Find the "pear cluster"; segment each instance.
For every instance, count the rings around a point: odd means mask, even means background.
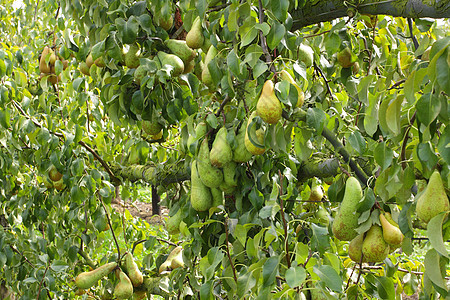
[[[183,254],[183,248],[180,246],[176,246],[170,253],[167,257],[165,261],[160,265],[159,270],[159,274],[163,275],[164,274],[170,273],[170,271],[179,268],[184,268],[185,264],[184,265]]]
[[[57,60],[61,60],[64,71],[68,66],[68,61],[63,59],[56,54],[49,46],[45,46],[41,54],[39,62],[39,69],[41,74],[41,78],[47,77],[47,81],[52,84],[56,84],[61,81],[61,75],[56,75],[55,70],[55,65]]]
[[[63,176],[57,169],[54,165],[51,165],[48,169],[48,177],[46,176],[43,177],[43,182],[47,189],[55,188],[55,189],[59,191],[63,190],[66,186],[63,180]]]
[[[91,271],[79,273],[75,280],[75,284],[79,289],[84,290],[89,289],[98,283],[98,281],[114,271],[118,281],[114,289],[114,295],[116,299],[130,299],[133,297],[134,287],[138,287],[143,284],[143,276],[134,260],[133,256],[129,251],[125,256],[125,260],[122,266],[123,268],[118,267],[117,262],[111,262],[103,265]]]

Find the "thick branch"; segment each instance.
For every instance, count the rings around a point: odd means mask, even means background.
[[[426,17],[433,18],[446,18],[450,17],[450,3],[447,1],[434,1],[434,5],[430,5],[430,1],[418,0],[408,0],[406,3],[401,0],[387,0],[383,1],[367,0],[362,0],[360,4],[355,9],[361,14],[384,15],[388,15],[396,17],[415,18],[422,18]],[[292,30],[296,30],[310,25],[328,21],[347,16],[347,8],[344,1],[321,0],[314,5],[314,1],[306,1],[306,5],[302,8],[291,13],[293,20],[293,25]]]

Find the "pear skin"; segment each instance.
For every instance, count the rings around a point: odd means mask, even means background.
[[[183,254],[183,250],[181,248],[181,250],[176,252],[176,255],[172,258],[171,263],[171,269],[182,268],[184,268]]]
[[[206,186],[212,188],[218,188],[223,181],[223,174],[221,170],[211,165],[210,158],[210,152],[208,144],[208,139],[205,137],[201,144],[198,154],[197,159],[197,163],[198,173],[201,179],[201,182]]]
[[[89,54],[86,59],[86,64],[89,69],[94,63],[94,61],[92,55],[92,54]]]
[[[133,285],[131,281],[127,275],[124,272],[120,270],[119,272],[118,279],[119,277],[119,282],[115,287],[114,292],[114,296],[118,299],[130,299],[133,295]]]
[[[46,63],[47,56],[52,54],[53,52],[49,47],[45,46],[42,52],[41,57],[39,63],[39,68],[40,72],[45,74],[49,74],[51,70],[50,69],[50,64],[48,63]]]
[[[250,116],[248,120],[245,132],[245,135],[244,144],[246,148],[251,154],[256,155],[260,155],[264,153],[265,152],[265,148],[258,145],[253,144],[250,139],[248,133],[249,135],[249,127],[253,119],[257,116],[256,111],[254,111]],[[256,136],[257,143],[261,144],[259,145],[264,145],[264,132],[260,127],[257,131],[254,126],[251,128],[251,134],[255,134],[253,135]]]
[[[160,51],[156,54],[161,64],[161,66],[168,65],[172,67],[171,74],[173,76],[178,76],[184,72],[184,64],[181,58],[173,54],[168,54],[164,52]]]
[[[353,261],[358,263],[361,261],[362,249],[364,234],[360,234],[350,241],[348,251],[349,256]],[[366,262],[366,260],[364,256],[362,262]]]
[[[313,49],[309,46],[304,44],[301,44],[298,49],[298,60],[303,62],[304,63],[306,67],[310,67],[313,65],[314,57],[314,53]]]
[[[165,45],[169,48],[171,52],[181,58],[184,64],[186,65],[194,59],[196,55],[196,53],[194,50],[187,46],[186,41],[173,39],[168,39],[170,40],[165,41]]]
[[[131,69],[136,68],[140,65],[139,57],[137,54],[139,50],[139,45],[135,43],[130,46],[128,51],[124,56],[125,65],[129,68]]]
[[[212,205],[212,197],[210,189],[206,186],[204,184],[201,179],[198,171],[197,170],[197,165],[201,165],[194,160],[191,165],[191,196],[190,194],[191,206],[197,211],[206,211],[210,209]]]
[[[301,108],[304,102],[304,93],[300,87],[295,81],[291,75],[285,70],[282,70],[280,73],[281,79],[284,80],[288,81],[291,84],[296,88],[298,95],[298,97],[296,105],[297,107]]]
[[[282,112],[282,108],[281,103],[276,96],[273,83],[271,80],[267,80],[264,84],[256,108],[258,115],[266,122],[270,124],[276,124],[280,120]]]
[[[227,141],[227,129],[223,126],[217,133],[210,152],[210,161],[212,165],[220,168],[231,161],[233,156],[231,148]]]
[[[51,165],[48,172],[49,178],[53,181],[59,181],[61,179],[63,175],[58,171],[54,165]]]
[[[172,235],[177,234],[180,232],[179,229],[180,224],[182,220],[182,212],[180,208],[173,216],[170,216],[166,223],[166,228],[169,234]]]
[[[100,279],[107,275],[111,272],[117,267],[117,263],[115,262],[111,262],[101,266],[94,270],[87,272],[80,273],[76,278],[75,281],[76,286],[81,289],[88,289],[97,284]]]
[[[353,64],[352,58],[352,54],[350,48],[346,47],[346,48],[340,51],[337,55],[337,59],[340,65],[344,68],[348,68],[352,66]]]
[[[79,66],[81,73],[87,76],[90,76],[90,70],[85,62],[80,62]]]
[[[201,76],[201,80],[209,89],[213,89],[215,88],[214,83],[209,70],[208,65],[212,60],[218,53],[217,49],[212,45],[211,45],[208,50],[206,55],[202,70]]]
[[[372,225],[370,229],[367,232],[362,245],[362,251],[364,258],[367,262],[380,262],[384,260],[387,256],[389,252],[389,246],[386,242],[383,237],[383,233],[382,228],[378,225]]]
[[[191,28],[187,34],[186,37],[186,42],[187,46],[193,49],[197,49],[201,48],[204,42],[204,37],[202,31],[201,20],[199,16],[197,16],[193,23]]]
[[[319,185],[313,185],[313,187],[311,189],[310,198],[309,196],[309,201],[315,201],[313,202],[321,201],[323,197],[323,191],[322,186],[318,184]]]
[[[136,287],[140,286],[143,282],[143,276],[137,265],[134,260],[131,252],[128,252],[125,257],[125,267],[127,271],[128,276],[134,287]]]
[[[224,198],[223,191],[217,188],[211,188],[212,202],[212,207],[217,207],[221,205],[224,205]]]
[[[341,204],[338,212],[333,222],[332,227],[332,231],[336,238],[342,241],[350,241],[359,234],[354,230],[358,227],[358,221],[359,215],[356,211],[356,208],[359,202],[362,197],[362,190],[359,181],[354,177],[349,177],[347,180],[343,200]]]
[[[237,162],[238,163],[244,163],[249,161],[252,157],[252,153],[249,152],[246,147],[245,144],[246,126],[241,126],[236,137],[237,145],[233,152],[233,161]]]
[[[162,129],[162,125],[156,121],[143,120],[142,123],[142,128],[144,131],[146,133],[150,135],[154,135],[158,134],[161,130]]]
[[[404,236],[399,228],[391,224],[383,214],[380,214],[380,220],[383,231],[383,237],[386,242],[390,245],[395,246],[393,247],[398,248],[402,243]]]
[[[171,268],[172,270],[172,262],[182,251],[183,250],[181,246],[178,246],[174,248],[168,256],[163,264],[162,263],[159,269],[159,274],[170,270]]]
[[[444,186],[439,172],[436,169],[431,176],[428,184],[425,190],[422,194],[417,201],[416,208],[416,213],[419,219],[427,224],[433,217],[442,212],[450,210],[450,204],[444,188]]]

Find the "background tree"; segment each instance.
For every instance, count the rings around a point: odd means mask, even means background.
[[[345,297],[394,299],[400,295],[419,293],[422,299],[449,298],[448,276],[449,245],[448,199],[450,150],[449,110],[450,76],[449,24],[447,19],[436,21],[429,18],[449,18],[450,6],[446,1],[308,1],[115,1],[26,1],[0,5],[0,126],[0,183],[1,201],[0,262],[3,296],[24,299],[127,298],[133,288],[135,299],[152,295],[207,299],[218,298],[332,299]],[[137,199],[145,186],[152,186],[153,196],[170,210],[166,226],[151,224],[111,208],[113,199]]]

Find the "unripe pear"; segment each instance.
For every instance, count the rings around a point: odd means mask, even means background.
[[[160,274],[171,269],[172,269],[172,262],[182,251],[182,247],[180,246],[176,246],[171,252],[166,259],[166,261],[160,266],[159,271]],[[175,263],[175,267],[176,265],[178,263]],[[182,259],[181,260],[182,262]],[[184,267],[184,264],[183,265]]]
[[[314,53],[313,49],[309,46],[304,44],[301,44],[298,49],[298,60],[302,61],[305,65],[306,67],[310,67],[313,65],[314,57]]]
[[[97,269],[87,272],[80,273],[76,278],[75,281],[76,286],[81,289],[88,289],[95,285],[100,279],[107,275],[111,272],[116,268],[117,264],[116,262],[111,262],[97,268]]]
[[[257,145],[253,144],[248,135],[249,127],[253,119],[257,116],[256,111],[254,111],[250,116],[247,125],[245,133],[245,138],[244,143],[246,148],[251,154],[256,155],[260,155],[264,153],[265,152],[264,143],[264,132],[260,127],[257,131],[254,125],[251,129],[250,127],[251,133],[252,135],[256,137],[256,141],[254,141],[260,145]]]
[[[171,52],[181,58],[184,64],[186,65],[194,59],[196,55],[196,52],[187,46],[186,42],[182,40],[168,39],[170,40],[165,41],[165,45],[169,48]]]
[[[62,178],[59,180],[54,182],[53,185],[55,189],[59,191],[63,190],[66,186],[64,183],[63,178]]]
[[[380,262],[384,260],[387,256],[389,252],[389,246],[386,242],[383,237],[383,233],[382,228],[378,225],[372,225],[366,234],[363,243],[362,248],[362,252],[364,255],[364,259],[368,262]]]
[[[142,128],[144,131],[146,133],[150,135],[154,135],[158,134],[161,130],[162,129],[162,125],[156,121],[143,120],[142,123]]]
[[[81,73],[82,73],[87,76],[90,76],[90,70],[86,63],[84,62],[80,62],[79,66]]]
[[[212,207],[217,207],[221,205],[224,205],[224,197],[223,192],[221,189],[215,188],[211,188],[212,202]]]
[[[339,52],[338,51],[337,57],[339,64],[344,68],[348,68],[352,66],[353,64],[352,53],[349,47],[347,47]]]
[[[389,222],[385,216],[386,215],[380,214],[380,220],[383,232],[383,237],[386,242],[390,245],[395,246],[393,247],[398,248],[402,243],[404,237],[400,229]]]
[[[313,202],[321,201],[323,197],[323,190],[321,185],[313,185],[313,187],[312,187],[309,199],[309,201],[315,201]]]
[[[86,64],[89,69],[94,63],[94,61],[92,55],[92,54],[89,54],[86,59]]]
[[[167,221],[166,226],[167,230],[170,235],[178,234],[180,232],[179,229],[180,224],[182,220],[182,212],[180,208],[172,217],[171,215]]]
[[[204,63],[202,71],[201,78],[202,82],[210,89],[214,89],[215,88],[214,83],[209,70],[208,65],[218,53],[216,48],[212,45],[211,45],[208,50],[207,54],[206,54]]]
[[[103,58],[104,57],[98,57],[94,62],[94,64],[98,67],[102,68],[106,66],[106,64]]]
[[[266,122],[270,124],[276,124],[280,120],[282,112],[282,108],[281,103],[276,96],[273,83],[271,80],[267,80],[264,84],[256,108],[258,115]]]
[[[218,188],[223,181],[223,174],[221,170],[211,165],[210,158],[210,153],[208,143],[208,139],[205,137],[201,144],[198,154],[197,159],[197,163],[198,173],[201,179],[201,182],[206,186],[212,188]]]
[[[114,292],[114,296],[118,299],[128,299],[132,297],[133,295],[133,286],[131,281],[129,278],[124,272],[120,270],[118,275],[119,279],[119,283],[115,286]]]
[[[212,197],[210,189],[205,185],[203,183],[197,170],[197,165],[201,165],[194,160],[191,165],[191,194],[190,198],[191,202],[191,206],[197,211],[206,211],[210,209],[212,205]]]
[[[360,69],[359,63],[358,62],[354,62],[353,66],[352,67],[352,71],[353,75],[355,75],[359,73]]]
[[[184,64],[182,60],[177,56],[173,54],[168,54],[164,52],[160,51],[156,54],[161,64],[161,66],[167,65],[171,66],[171,75],[176,77],[183,73],[184,69]]]
[[[143,282],[143,276],[137,265],[134,261],[133,256],[131,252],[128,252],[125,257],[125,268],[127,272],[128,276],[134,287],[136,287],[140,286]]]
[[[167,31],[171,29],[173,25],[173,17],[171,14],[169,18],[167,18],[159,17],[159,26],[160,26],[165,30]]]
[[[350,241],[348,251],[349,256],[353,261],[358,263],[361,261],[362,249],[363,240],[364,234],[360,234]],[[367,261],[364,256],[362,262],[366,262]]]
[[[291,75],[285,70],[283,70],[280,72],[281,78],[282,80],[286,80],[287,81],[291,84],[297,89],[298,97],[297,101],[296,106],[300,108],[303,105],[304,101],[304,93],[300,87],[295,81]]]
[[[193,49],[197,49],[201,48],[204,42],[204,37],[202,31],[201,20],[199,16],[197,16],[193,23],[191,28],[189,32],[187,33],[186,38],[186,42],[187,46]]]
[[[177,250],[175,255],[174,256],[171,261],[171,269],[182,268],[184,268],[183,254],[183,250],[182,247],[179,251]],[[179,249],[178,246],[176,249]],[[173,250],[174,252],[175,250],[175,249]]]
[[[428,224],[429,221],[438,214],[446,211],[450,210],[450,204],[444,188],[444,186],[439,172],[436,169],[431,176],[427,186],[425,190],[422,194],[417,201],[416,208],[416,213],[420,220]]]
[[[195,63],[196,65],[195,60],[193,60],[189,61],[189,62],[185,64],[185,68],[184,69],[183,74],[187,74],[194,70],[195,65]]]
[[[245,146],[246,126],[241,126],[236,137],[237,145],[233,152],[233,161],[237,162],[238,163],[244,163],[249,161],[252,157],[252,153],[249,152]]]
[[[140,85],[143,78],[147,75],[147,70],[141,65],[137,67],[134,73],[134,78],[137,84]]]
[[[133,68],[137,68],[140,64],[139,58],[137,54],[137,53],[139,50],[139,45],[135,43],[131,45],[128,51],[124,56],[125,65],[129,68],[131,69]]]
[[[212,165],[220,168],[231,161],[233,156],[231,148],[227,141],[227,129],[223,126],[217,133],[210,152],[210,161]]]
[[[49,178],[53,181],[59,181],[61,179],[63,175],[58,171],[54,165],[51,165],[48,172]]]

